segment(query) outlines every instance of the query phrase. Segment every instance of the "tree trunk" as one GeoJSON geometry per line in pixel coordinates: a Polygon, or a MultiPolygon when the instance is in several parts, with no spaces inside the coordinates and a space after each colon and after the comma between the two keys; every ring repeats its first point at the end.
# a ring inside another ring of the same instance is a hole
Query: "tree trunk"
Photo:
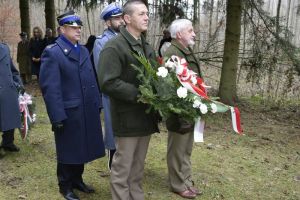
{"type": "MultiPolygon", "coordinates": [[[[286,29],[289,30],[289,26],[290,12],[291,4],[291,0],[288,0],[287,12],[286,17],[286,29]]],[[[286,33],[286,39],[288,36],[286,33]]],[[[287,33],[287,31],[285,32],[287,33]]],[[[289,39],[290,41],[290,38],[289,39]]]]}
{"type": "MultiPolygon", "coordinates": [[[[276,42],[275,40],[274,53],[274,58],[273,58],[271,63],[268,69],[268,81],[267,92],[268,98],[271,98],[271,91],[274,89],[273,84],[273,73],[275,68],[277,64],[278,45],[278,44],[277,40],[276,42]]],[[[276,15],[276,23],[275,21],[276,29],[276,37],[279,37],[280,31],[280,20],[279,22],[280,17],[281,1],[282,0],[278,0],[276,15]]]]}
{"type": "Polygon", "coordinates": [[[210,5],[211,7],[210,8],[209,23],[209,39],[211,39],[212,35],[212,24],[213,12],[214,8],[213,10],[214,6],[214,0],[211,0],[210,5]]]}
{"type": "Polygon", "coordinates": [[[20,17],[21,21],[21,30],[22,32],[26,32],[28,34],[28,38],[30,38],[31,32],[30,23],[29,6],[29,0],[19,0],[20,17]]]}
{"type": "Polygon", "coordinates": [[[85,0],[83,2],[85,8],[87,19],[89,34],[90,36],[91,34],[91,27],[90,22],[89,11],[88,2],[85,0]]]}
{"type": "Polygon", "coordinates": [[[198,8],[199,4],[198,0],[194,0],[193,15],[193,20],[194,24],[197,22],[198,18],[198,8]]]}
{"type": "Polygon", "coordinates": [[[242,0],[228,0],[226,9],[227,13],[226,23],[225,38],[224,50],[221,77],[219,91],[219,95],[222,102],[232,105],[237,101],[237,88],[236,84],[237,74],[237,69],[239,49],[240,40],[241,24],[242,0]]]}
{"type": "Polygon", "coordinates": [[[54,35],[56,35],[56,25],[55,21],[56,23],[55,16],[55,4],[54,0],[45,0],[45,16],[46,28],[51,28],[54,35]]]}

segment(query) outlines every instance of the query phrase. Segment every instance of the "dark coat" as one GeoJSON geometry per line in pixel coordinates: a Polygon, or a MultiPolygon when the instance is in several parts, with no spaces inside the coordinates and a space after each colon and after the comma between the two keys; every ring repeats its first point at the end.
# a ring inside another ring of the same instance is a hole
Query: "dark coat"
{"type": "Polygon", "coordinates": [[[29,44],[29,50],[31,58],[31,66],[32,74],[35,75],[39,75],[40,68],[41,62],[33,62],[32,60],[33,56],[35,58],[41,58],[42,53],[45,47],[44,41],[43,39],[39,39],[31,38],[29,44]]]}
{"type": "Polygon", "coordinates": [[[22,84],[19,74],[12,62],[12,60],[10,56],[10,52],[8,46],[0,42],[0,131],[6,131],[12,129],[21,127],[21,121],[19,108],[18,97],[17,87],[22,84]]]}
{"type": "MultiPolygon", "coordinates": [[[[171,42],[171,46],[168,48],[164,54],[165,57],[169,58],[173,55],[175,55],[181,58],[185,58],[188,64],[188,68],[192,70],[198,74],[198,76],[202,77],[201,68],[200,70],[200,65],[191,48],[185,48],[179,43],[174,39],[171,42]]],[[[169,131],[172,131],[177,132],[182,134],[191,132],[193,129],[194,125],[179,116],[175,114],[169,117],[166,121],[166,126],[169,131]]]]}
{"type": "Polygon", "coordinates": [[[201,77],[202,77],[202,73],[200,67],[200,65],[191,48],[185,48],[179,43],[174,39],[171,42],[171,46],[168,48],[164,54],[165,57],[169,58],[173,55],[179,56],[181,58],[185,58],[188,64],[189,69],[193,70],[196,73],[201,77]]]}
{"type": "Polygon", "coordinates": [[[64,133],[55,133],[55,137],[57,156],[58,162],[68,164],[82,164],[88,162],[105,155],[100,117],[100,96],[97,87],[96,78],[94,74],[91,62],[89,58],[89,54],[86,48],[80,45],[80,55],[66,42],[59,37],[55,44],[47,46],[42,55],[42,62],[39,81],[45,102],[47,110],[51,123],[59,122],[63,122],[64,126],[64,133]]]}
{"type": "Polygon", "coordinates": [[[157,117],[154,113],[147,114],[148,105],[137,102],[137,96],[139,92],[138,88],[140,84],[139,80],[137,78],[137,73],[132,66],[133,63],[135,66],[141,65],[137,59],[133,56],[133,52],[137,54],[144,54],[149,59],[153,61],[156,57],[154,51],[146,41],[142,35],[140,44],[125,28],[121,28],[120,33],[113,39],[107,42],[100,54],[97,73],[101,91],[109,96],[111,101],[111,112],[113,131],[115,136],[126,137],[146,136],[156,132],[158,132],[157,117]]]}
{"type": "Polygon", "coordinates": [[[19,68],[20,74],[24,74],[31,75],[31,68],[30,63],[31,57],[29,51],[29,41],[27,40],[23,41],[21,41],[18,43],[17,50],[17,61],[19,65],[19,68]]]}

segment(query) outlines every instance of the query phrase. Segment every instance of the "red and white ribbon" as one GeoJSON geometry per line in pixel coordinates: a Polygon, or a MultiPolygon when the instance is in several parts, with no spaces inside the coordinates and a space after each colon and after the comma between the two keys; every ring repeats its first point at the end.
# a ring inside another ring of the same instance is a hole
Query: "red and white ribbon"
{"type": "Polygon", "coordinates": [[[194,141],[197,142],[204,142],[204,127],[205,123],[203,119],[202,121],[200,116],[199,119],[198,117],[195,121],[194,130],[194,141]]]}
{"type": "Polygon", "coordinates": [[[24,119],[23,123],[23,127],[21,129],[21,133],[22,139],[25,139],[27,137],[29,128],[29,123],[33,123],[35,121],[34,118],[31,117],[28,107],[29,104],[32,104],[31,96],[26,93],[24,95],[20,95],[19,98],[19,108],[21,113],[23,113],[24,119]]]}
{"type": "MultiPolygon", "coordinates": [[[[202,98],[213,102],[226,107],[226,109],[230,109],[231,110],[232,122],[233,129],[236,133],[241,134],[242,134],[241,122],[240,117],[240,113],[237,107],[233,107],[223,104],[223,103],[210,100],[208,96],[207,97],[207,92],[206,88],[210,87],[206,85],[205,85],[204,81],[199,77],[197,75],[194,71],[188,69],[188,64],[184,58],[180,58],[177,56],[172,56],[167,62],[166,66],[173,68],[175,68],[176,73],[179,81],[184,88],[196,95],[202,98]],[[173,64],[169,63],[170,61],[174,63],[173,64]]],[[[203,136],[204,122],[203,122],[199,120],[201,119],[197,120],[195,126],[194,133],[197,133],[199,137],[197,140],[202,140],[203,142],[203,136]],[[201,126],[202,130],[198,128],[200,128],[201,126]]],[[[196,137],[195,140],[196,142],[196,137]]]]}
{"type": "Polygon", "coordinates": [[[232,125],[235,132],[239,134],[242,134],[243,131],[241,126],[240,115],[239,109],[236,107],[230,107],[232,120],[232,125]]]}

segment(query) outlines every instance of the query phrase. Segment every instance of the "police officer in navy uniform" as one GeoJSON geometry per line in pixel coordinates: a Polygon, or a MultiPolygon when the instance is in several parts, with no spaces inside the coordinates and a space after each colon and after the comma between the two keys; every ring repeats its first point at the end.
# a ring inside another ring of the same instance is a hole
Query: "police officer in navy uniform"
{"type": "MultiPolygon", "coordinates": [[[[104,30],[103,34],[97,37],[94,46],[93,50],[94,60],[95,66],[97,66],[99,59],[99,55],[104,46],[109,40],[113,38],[118,34],[120,30],[120,26],[124,25],[122,8],[115,2],[110,4],[104,8],[100,15],[100,19],[105,21],[106,26],[107,24],[107,29],[104,30]]],[[[113,134],[111,118],[110,109],[110,102],[109,98],[106,94],[102,94],[102,98],[104,113],[105,130],[105,134],[104,138],[105,148],[108,149],[108,167],[110,171],[111,167],[113,156],[116,151],[113,134]]]]}
{"type": "Polygon", "coordinates": [[[0,132],[3,132],[1,145],[0,146],[2,148],[6,151],[14,152],[18,152],[19,148],[14,144],[14,128],[21,128],[21,117],[19,108],[18,97],[18,91],[22,93],[25,91],[19,74],[12,61],[9,48],[6,44],[0,42],[0,132]]]}
{"type": "Polygon", "coordinates": [[[87,49],[78,43],[80,39],[82,22],[79,17],[72,10],[56,18],[60,26],[61,34],[54,44],[48,45],[44,51],[42,57],[42,62],[40,74],[40,84],[49,117],[52,124],[52,130],[54,131],[57,157],[57,174],[60,193],[68,200],[76,200],[80,198],[74,193],[73,189],[88,193],[94,192],[94,189],[83,182],[82,176],[85,163],[92,161],[105,155],[100,117],[100,109],[102,105],[92,64],[89,58],[89,54],[87,49]]]}

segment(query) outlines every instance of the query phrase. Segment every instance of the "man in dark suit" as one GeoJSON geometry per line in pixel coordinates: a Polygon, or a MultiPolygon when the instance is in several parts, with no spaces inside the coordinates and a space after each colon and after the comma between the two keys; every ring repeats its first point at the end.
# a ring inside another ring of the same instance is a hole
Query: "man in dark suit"
{"type": "Polygon", "coordinates": [[[19,106],[18,99],[18,91],[24,92],[23,85],[18,72],[12,62],[10,55],[9,47],[5,44],[0,42],[0,131],[3,132],[2,139],[1,147],[6,151],[16,152],[20,150],[14,143],[14,128],[21,128],[21,122],[19,106]]]}
{"type": "Polygon", "coordinates": [[[42,62],[40,74],[40,84],[49,117],[51,122],[55,137],[57,158],[57,174],[59,185],[59,191],[67,200],[76,200],[80,198],[73,192],[74,188],[86,193],[91,193],[95,190],[84,183],[82,177],[84,169],[84,164],[101,157],[105,155],[101,125],[100,120],[100,108],[102,108],[100,95],[97,86],[96,78],[93,69],[88,50],[77,42],[80,40],[82,21],[72,10],[58,17],[58,22],[60,26],[61,34],[54,44],[47,46],[42,55],[42,62]]]}

